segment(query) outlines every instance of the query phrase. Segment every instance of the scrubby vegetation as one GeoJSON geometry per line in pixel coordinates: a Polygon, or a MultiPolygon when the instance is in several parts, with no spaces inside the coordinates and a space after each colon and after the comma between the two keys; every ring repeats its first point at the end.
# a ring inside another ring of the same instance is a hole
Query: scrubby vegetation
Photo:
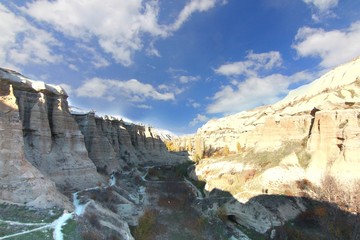
{"type": "Polygon", "coordinates": [[[281,240],[285,239],[304,240],[334,239],[345,240],[357,240],[360,236],[360,222],[358,216],[350,214],[347,212],[343,211],[335,205],[325,202],[311,201],[308,204],[306,211],[297,216],[298,217],[282,226],[276,228],[276,239],[281,240]]]}
{"type": "MultiPolygon", "coordinates": [[[[24,206],[15,205],[9,204],[0,204],[0,238],[4,236],[22,232],[38,228],[46,225],[51,223],[62,215],[63,210],[58,208],[46,209],[37,209],[24,206]]],[[[10,238],[13,239],[21,239],[25,240],[38,239],[53,239],[53,229],[50,227],[45,227],[44,229],[40,229],[36,231],[10,238]]],[[[75,235],[74,229],[66,229],[66,235],[70,237],[75,235]]]]}
{"type": "Polygon", "coordinates": [[[156,212],[152,210],[146,210],[142,216],[139,220],[139,224],[138,225],[133,231],[134,238],[137,240],[145,240],[152,239],[154,236],[155,231],[156,227],[156,212]]]}
{"type": "Polygon", "coordinates": [[[295,152],[297,156],[302,167],[307,167],[310,159],[310,156],[305,150],[303,141],[287,141],[282,144],[280,148],[274,151],[260,151],[250,150],[239,160],[242,162],[260,167],[262,171],[272,167],[278,166],[281,160],[285,157],[294,152],[295,152]]]}

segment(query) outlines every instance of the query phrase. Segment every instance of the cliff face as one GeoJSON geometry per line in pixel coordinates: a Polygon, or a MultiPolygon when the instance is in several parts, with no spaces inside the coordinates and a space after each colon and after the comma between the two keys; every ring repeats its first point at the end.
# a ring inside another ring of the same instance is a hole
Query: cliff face
{"type": "Polygon", "coordinates": [[[360,164],[360,157],[358,153],[360,146],[360,109],[344,109],[342,110],[326,110],[318,112],[315,116],[314,123],[308,143],[308,151],[312,153],[312,160],[307,170],[309,178],[311,178],[315,181],[319,181],[321,176],[315,172],[319,172],[319,168],[333,176],[345,182],[351,182],[352,180],[360,178],[359,174],[360,164]]]}
{"type": "MultiPolygon", "coordinates": [[[[90,160],[84,143],[84,139],[77,125],[68,110],[67,95],[61,88],[30,80],[17,73],[4,69],[0,69],[2,99],[1,100],[2,109],[1,113],[2,129],[4,136],[0,139],[3,143],[0,150],[2,155],[0,162],[8,167],[2,168],[3,174],[14,173],[13,178],[21,180],[21,175],[35,179],[41,179],[41,181],[33,181],[33,186],[27,189],[33,194],[18,194],[16,202],[20,202],[21,197],[25,200],[29,198],[33,199],[47,192],[46,188],[56,191],[55,184],[63,190],[78,189],[95,186],[101,179],[97,173],[94,163],[90,160]],[[13,165],[9,165],[8,157],[14,160],[13,165]]],[[[18,186],[20,190],[25,186],[18,186]]]]}
{"type": "Polygon", "coordinates": [[[7,82],[1,81],[0,84],[0,180],[0,199],[11,202],[22,203],[32,206],[50,207],[56,205],[71,208],[71,205],[65,197],[57,191],[55,183],[51,181],[42,173],[29,162],[24,151],[24,141],[22,128],[22,122],[19,115],[19,111],[13,91],[13,86],[7,82]]]}
{"type": "Polygon", "coordinates": [[[82,132],[85,138],[85,144],[91,158],[99,170],[108,173],[120,170],[125,166],[131,166],[135,164],[148,164],[152,162],[163,163],[165,164],[169,162],[179,161],[183,160],[169,153],[163,141],[153,128],[126,123],[121,120],[111,119],[113,120],[96,117],[94,113],[89,113],[87,114],[74,114],[75,119],[79,125],[82,132]]]}
{"type": "Polygon", "coordinates": [[[176,139],[173,144],[182,150],[190,150],[194,157],[205,156],[212,156],[208,159],[200,160],[196,170],[197,176],[207,181],[207,190],[218,188],[232,192],[240,200],[245,200],[262,193],[266,188],[267,192],[283,194],[286,189],[293,192],[298,190],[291,188],[299,181],[306,179],[317,185],[321,185],[322,179],[328,175],[332,176],[340,182],[349,186],[360,178],[357,173],[360,169],[360,155],[356,153],[360,146],[360,57],[349,63],[342,65],[309,84],[298,89],[291,91],[288,96],[274,105],[261,107],[219,119],[211,120],[199,129],[194,136],[176,139]],[[238,181],[239,188],[234,187],[238,181]],[[216,158],[217,154],[224,158],[216,158]]]}
{"type": "Polygon", "coordinates": [[[45,207],[52,204],[58,205],[69,203],[55,188],[65,191],[94,187],[105,180],[97,173],[110,174],[114,171],[120,171],[125,167],[131,167],[137,164],[166,163],[177,161],[182,161],[186,158],[170,154],[161,138],[152,128],[126,123],[122,121],[97,117],[92,113],[72,115],[69,110],[66,93],[61,87],[45,84],[41,82],[31,80],[14,71],[0,68],[0,177],[0,199],[20,203],[31,202],[38,206],[45,207]],[[41,205],[45,201],[49,203],[41,205]]]}

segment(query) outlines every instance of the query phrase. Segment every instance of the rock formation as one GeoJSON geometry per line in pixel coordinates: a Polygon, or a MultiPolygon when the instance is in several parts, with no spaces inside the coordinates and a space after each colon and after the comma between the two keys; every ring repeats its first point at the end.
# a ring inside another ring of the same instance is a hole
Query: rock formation
{"type": "Polygon", "coordinates": [[[201,127],[194,136],[175,139],[173,143],[180,150],[189,150],[196,161],[200,157],[211,157],[199,161],[196,170],[197,176],[207,182],[206,188],[210,191],[215,188],[231,192],[238,200],[245,202],[250,198],[266,192],[278,194],[296,194],[300,191],[296,186],[297,181],[308,180],[314,185],[321,186],[324,177],[330,175],[345,185],[350,186],[359,178],[360,156],[357,152],[360,146],[360,57],[333,70],[309,84],[292,91],[282,100],[272,105],[259,107],[255,109],[218,119],[211,120],[201,127]]]}
{"type": "MultiPolygon", "coordinates": [[[[274,227],[294,218],[306,208],[302,199],[293,196],[308,196],[316,198],[327,191],[332,195],[325,201],[332,201],[345,191],[333,193],[336,189],[331,179],[337,180],[336,184],[346,185],[350,197],[343,198],[346,209],[352,211],[355,198],[351,196],[352,186],[359,182],[360,156],[357,152],[360,147],[360,57],[333,70],[309,84],[292,91],[282,100],[270,106],[264,106],[219,119],[211,120],[198,130],[196,134],[175,139],[166,143],[173,150],[188,151],[197,164],[189,175],[205,182],[206,197],[216,195],[226,215],[239,224],[262,234],[275,231],[274,227]],[[223,197],[219,193],[232,193],[223,197]],[[328,176],[331,181],[325,185],[328,176]]],[[[60,206],[70,209],[69,200],[61,193],[103,184],[105,179],[104,175],[111,175],[114,181],[108,188],[93,188],[82,191],[84,195],[90,194],[89,213],[101,216],[100,225],[123,237],[130,236],[128,225],[140,211],[135,196],[143,200],[144,188],[136,185],[146,173],[131,167],[180,162],[186,160],[186,156],[169,153],[161,135],[153,128],[128,123],[109,117],[97,117],[94,112],[70,114],[66,92],[62,88],[31,80],[14,71],[0,68],[0,200],[40,207],[60,206]],[[115,193],[116,175],[129,177],[115,193]],[[103,199],[110,206],[104,207],[95,200],[103,199]],[[118,215],[109,210],[117,206],[118,215]],[[104,196],[101,189],[106,189],[108,195],[104,196]],[[121,170],[127,170],[121,175],[121,170]]]]}
{"type": "Polygon", "coordinates": [[[85,140],[85,144],[90,157],[93,161],[99,170],[108,173],[115,171],[120,171],[125,166],[132,166],[135,164],[148,164],[152,163],[165,164],[182,161],[185,159],[169,153],[160,135],[153,128],[125,122],[121,120],[107,118],[97,117],[93,112],[82,114],[72,114],[79,125],[80,129],[84,136],[85,140]]]}
{"type": "Polygon", "coordinates": [[[93,187],[103,182],[105,178],[99,175],[98,172],[108,175],[115,171],[121,171],[125,166],[130,167],[138,164],[161,163],[166,164],[172,161],[183,161],[184,158],[169,153],[161,137],[152,128],[128,123],[114,119],[97,117],[94,113],[76,114],[72,115],[69,110],[66,93],[61,87],[47,84],[39,81],[33,81],[14,71],[0,68],[0,136],[0,166],[1,186],[0,199],[6,200],[18,203],[31,202],[38,206],[45,207],[51,204],[41,206],[40,202],[47,201],[58,205],[63,201],[67,203],[66,199],[57,191],[56,187],[65,192],[93,187]],[[21,185],[21,180],[27,183],[21,185]]]}
{"type": "Polygon", "coordinates": [[[19,115],[17,100],[14,95],[13,85],[5,81],[1,81],[0,84],[0,180],[0,199],[5,201],[26,204],[32,206],[40,206],[44,207],[61,206],[71,208],[70,203],[67,198],[58,192],[56,188],[55,183],[51,181],[28,161],[24,149],[23,125],[19,115]]]}

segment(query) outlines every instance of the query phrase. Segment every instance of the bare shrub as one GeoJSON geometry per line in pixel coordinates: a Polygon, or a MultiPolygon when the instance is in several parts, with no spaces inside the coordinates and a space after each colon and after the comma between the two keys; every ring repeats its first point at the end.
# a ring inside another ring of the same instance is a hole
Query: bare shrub
{"type": "Polygon", "coordinates": [[[88,231],[84,232],[80,235],[82,235],[82,239],[91,240],[102,240],[103,238],[103,236],[102,236],[98,233],[95,231],[88,231]]]}
{"type": "Polygon", "coordinates": [[[336,201],[341,193],[339,187],[338,189],[338,184],[336,179],[330,175],[327,175],[322,179],[321,184],[321,193],[320,197],[322,201],[323,200],[330,202],[336,202],[336,201]]]}
{"type": "Polygon", "coordinates": [[[244,181],[247,182],[249,180],[253,179],[256,173],[256,169],[250,169],[252,170],[245,171],[244,176],[244,181]]]}
{"type": "Polygon", "coordinates": [[[225,222],[226,220],[227,222],[228,217],[227,212],[224,206],[222,206],[218,208],[217,213],[217,214],[219,218],[220,219],[225,222]]]}
{"type": "Polygon", "coordinates": [[[299,189],[304,191],[305,190],[310,190],[314,189],[314,187],[312,183],[308,180],[307,179],[303,179],[301,180],[297,180],[296,183],[298,189],[299,187],[299,189]]]}
{"type": "Polygon", "coordinates": [[[100,223],[96,214],[91,214],[87,216],[87,218],[90,224],[94,227],[99,229],[100,227],[100,223]]]}
{"type": "Polygon", "coordinates": [[[134,233],[134,238],[138,240],[144,240],[151,239],[151,238],[155,232],[156,224],[156,215],[155,211],[150,210],[146,210],[142,217],[139,219],[139,223],[137,227],[135,228],[134,233]]]}

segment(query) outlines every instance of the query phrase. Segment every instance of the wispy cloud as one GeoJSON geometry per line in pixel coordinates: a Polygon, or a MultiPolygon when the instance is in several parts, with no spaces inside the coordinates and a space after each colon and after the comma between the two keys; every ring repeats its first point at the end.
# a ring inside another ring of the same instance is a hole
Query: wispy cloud
{"type": "MultiPolygon", "coordinates": [[[[45,23],[52,28],[71,38],[85,43],[95,39],[103,52],[110,55],[117,62],[125,66],[131,65],[133,61],[133,57],[134,53],[143,49],[146,43],[146,54],[159,57],[161,53],[154,47],[156,39],[161,38],[166,38],[176,31],[196,12],[203,12],[215,7],[218,3],[224,3],[224,1],[216,0],[193,0],[188,2],[180,12],[178,16],[174,19],[174,23],[167,25],[162,25],[158,23],[159,13],[160,9],[158,0],[139,0],[135,1],[123,0],[107,0],[105,4],[102,0],[83,1],[61,0],[53,1],[33,1],[28,3],[21,9],[24,13],[40,22],[45,23]],[[145,36],[150,37],[147,44],[145,36]]],[[[106,61],[100,61],[100,66],[106,65],[106,61]]]]}
{"type": "Polygon", "coordinates": [[[0,3],[0,29],[1,33],[0,44],[0,64],[4,66],[13,65],[40,64],[56,63],[62,61],[62,56],[54,53],[53,48],[61,46],[61,43],[54,38],[50,33],[35,27],[28,23],[25,18],[18,16],[0,3]]]}
{"type": "Polygon", "coordinates": [[[94,37],[98,40],[98,44],[105,52],[110,54],[116,61],[126,66],[130,65],[133,62],[131,58],[134,51],[140,50],[142,47],[141,33],[147,33],[154,36],[163,36],[167,34],[162,27],[157,24],[157,18],[159,9],[156,1],[149,1],[145,3],[141,1],[113,0],[109,0],[105,3],[100,0],[94,0],[90,3],[86,1],[56,0],[58,1],[37,1],[27,4],[23,11],[37,20],[48,24],[60,32],[68,36],[86,41],[94,37]]]}
{"type": "Polygon", "coordinates": [[[325,68],[331,68],[335,66],[348,61],[360,55],[360,21],[350,24],[352,25],[345,29],[325,31],[324,29],[318,28],[303,27],[298,30],[293,47],[297,52],[300,57],[319,57],[321,61],[320,65],[325,68]]]}
{"type": "Polygon", "coordinates": [[[152,106],[145,104],[141,104],[136,106],[139,108],[142,109],[152,109],[152,106]]]}
{"type": "Polygon", "coordinates": [[[112,101],[118,98],[123,99],[129,102],[143,102],[147,100],[170,101],[175,99],[175,94],[171,92],[161,92],[155,89],[152,85],[143,83],[135,79],[125,81],[109,79],[93,78],[83,82],[83,83],[76,91],[77,97],[83,97],[100,98],[112,101]]]}
{"type": "Polygon", "coordinates": [[[233,62],[224,64],[214,70],[218,74],[230,77],[231,81],[228,85],[224,85],[211,99],[212,103],[207,106],[207,113],[213,114],[218,113],[229,114],[252,108],[260,105],[272,103],[278,100],[289,91],[291,84],[301,81],[305,81],[312,80],[312,75],[305,72],[300,72],[290,76],[271,73],[277,68],[282,67],[282,58],[280,53],[276,51],[257,53],[250,51],[246,56],[244,61],[233,62]]]}
{"type": "Polygon", "coordinates": [[[222,0],[192,0],[184,7],[178,16],[176,20],[172,25],[168,26],[168,28],[170,32],[178,30],[191,16],[193,14],[196,12],[203,12],[215,7],[218,4],[226,4],[226,1],[222,0]]]}
{"type": "Polygon", "coordinates": [[[185,84],[190,82],[194,82],[199,80],[201,79],[200,76],[196,76],[184,75],[180,75],[182,76],[178,76],[178,78],[179,82],[185,84]]]}
{"type": "Polygon", "coordinates": [[[61,83],[63,84],[59,84],[65,91],[67,94],[67,95],[71,95],[73,93],[73,89],[72,86],[68,85],[70,84],[61,83]]]}
{"type": "Polygon", "coordinates": [[[170,72],[171,77],[178,82],[182,84],[186,84],[191,82],[195,82],[201,80],[201,77],[198,75],[193,75],[189,74],[186,70],[182,69],[178,69],[172,68],[170,67],[167,71],[169,74],[170,72]]]}
{"type": "Polygon", "coordinates": [[[190,127],[193,127],[201,123],[207,122],[209,119],[206,115],[198,114],[197,115],[189,124],[190,127]]]}
{"type": "Polygon", "coordinates": [[[84,51],[85,54],[81,54],[82,57],[86,56],[89,60],[90,63],[96,68],[101,68],[106,67],[110,65],[110,62],[105,58],[94,48],[86,45],[87,44],[82,43],[78,43],[76,44],[76,48],[79,52],[80,50],[84,51]]]}
{"type": "Polygon", "coordinates": [[[251,77],[247,78],[243,81],[236,82],[233,80],[231,85],[223,86],[212,98],[212,103],[207,108],[207,113],[219,113],[230,114],[253,108],[260,105],[273,103],[281,99],[281,97],[289,91],[289,86],[294,83],[301,81],[306,81],[313,80],[313,76],[305,72],[300,72],[290,76],[286,76],[281,74],[273,74],[263,77],[251,77]]]}
{"type": "Polygon", "coordinates": [[[192,107],[193,108],[200,108],[202,105],[198,102],[196,102],[196,101],[192,99],[188,99],[188,101],[187,105],[192,107]]]}
{"type": "Polygon", "coordinates": [[[222,65],[214,70],[218,74],[228,76],[237,76],[241,75],[250,76],[256,76],[258,71],[263,69],[265,70],[269,70],[282,65],[282,60],[281,55],[278,51],[274,51],[263,53],[253,53],[251,50],[247,55],[245,61],[240,61],[228,63],[222,65]]]}
{"type": "Polygon", "coordinates": [[[338,5],[339,0],[302,0],[311,7],[313,13],[312,15],[312,19],[316,22],[318,22],[322,20],[323,18],[334,17],[336,16],[332,10],[338,5]]]}
{"type": "Polygon", "coordinates": [[[315,7],[321,11],[322,12],[327,11],[332,8],[338,5],[339,0],[302,0],[307,4],[309,4],[315,7]]]}

